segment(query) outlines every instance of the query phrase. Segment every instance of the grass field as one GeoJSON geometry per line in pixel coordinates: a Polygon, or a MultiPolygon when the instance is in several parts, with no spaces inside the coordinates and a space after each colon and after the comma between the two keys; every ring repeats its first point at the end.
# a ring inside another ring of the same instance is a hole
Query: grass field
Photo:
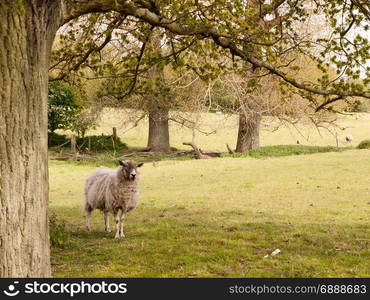
{"type": "Polygon", "coordinates": [[[342,152],[258,159],[254,158],[219,158],[208,160],[166,161],[145,164],[142,170],[142,189],[140,205],[126,218],[125,239],[113,239],[114,233],[103,232],[103,218],[101,213],[95,212],[92,219],[92,233],[85,232],[83,214],[80,209],[83,198],[83,182],[95,166],[85,163],[50,161],[50,212],[66,223],[62,230],[64,246],[52,248],[53,276],[58,277],[100,276],[115,277],[305,277],[370,277],[370,150],[351,150],[342,152]],[[281,250],[280,254],[263,258],[277,248],[281,250]]]}
{"type": "MultiPolygon", "coordinates": [[[[341,117],[338,123],[348,129],[338,130],[339,146],[345,147],[336,152],[336,148],[325,146],[336,146],[336,138],[325,130],[319,131],[307,125],[298,125],[299,131],[287,125],[272,133],[271,127],[263,127],[261,138],[262,149],[243,157],[237,155],[207,160],[195,160],[185,156],[181,157],[170,156],[154,158],[158,162],[147,162],[142,169],[142,191],[139,205],[126,219],[125,228],[126,238],[117,240],[112,233],[103,232],[103,215],[99,212],[94,212],[92,222],[92,232],[87,233],[84,228],[84,216],[80,208],[83,200],[83,186],[86,178],[100,162],[112,167],[113,158],[99,160],[94,162],[50,161],[50,207],[52,218],[51,234],[53,243],[52,252],[53,275],[59,277],[271,277],[370,277],[370,150],[354,150],[360,141],[370,138],[370,113],[361,115],[341,117]],[[352,143],[345,142],[344,137],[351,133],[354,138],[352,143]],[[276,249],[282,250],[278,255],[265,257],[276,249]],[[288,146],[295,144],[298,138],[304,146],[288,146]]],[[[214,114],[203,115],[203,128],[210,130],[216,129],[218,133],[208,136],[197,134],[197,143],[205,150],[225,150],[225,143],[235,144],[237,129],[237,118],[214,114]]],[[[126,131],[129,126],[122,121],[124,113],[118,110],[106,110],[99,127],[88,134],[110,134],[113,126],[117,127],[119,136],[131,147],[146,147],[146,121],[131,130],[126,131]]],[[[171,123],[171,145],[183,150],[182,142],[192,139],[190,130],[171,123]]],[[[274,121],[264,119],[264,123],[274,121]]]]}

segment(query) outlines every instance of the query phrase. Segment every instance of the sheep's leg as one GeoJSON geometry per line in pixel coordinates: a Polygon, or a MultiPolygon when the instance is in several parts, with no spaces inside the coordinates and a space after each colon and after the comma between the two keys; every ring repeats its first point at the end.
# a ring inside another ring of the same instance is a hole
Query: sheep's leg
{"type": "Polygon", "coordinates": [[[105,227],[105,231],[109,233],[110,231],[111,233],[111,230],[109,224],[109,213],[108,211],[104,211],[104,215],[105,227]]]}
{"type": "Polygon", "coordinates": [[[116,224],[116,231],[115,238],[119,238],[120,236],[120,219],[121,219],[119,215],[118,216],[118,211],[115,211],[114,214],[114,216],[116,224]]]}
{"type": "Polygon", "coordinates": [[[125,216],[123,212],[121,213],[120,222],[120,237],[125,237],[123,230],[123,226],[124,216],[125,216]]]}
{"type": "Polygon", "coordinates": [[[90,221],[91,215],[92,210],[88,209],[86,211],[86,229],[87,231],[91,231],[90,221]]]}
{"type": "Polygon", "coordinates": [[[118,211],[114,213],[114,215],[116,223],[116,231],[115,238],[123,237],[125,236],[123,232],[123,223],[124,215],[122,211],[119,214],[118,211]]]}

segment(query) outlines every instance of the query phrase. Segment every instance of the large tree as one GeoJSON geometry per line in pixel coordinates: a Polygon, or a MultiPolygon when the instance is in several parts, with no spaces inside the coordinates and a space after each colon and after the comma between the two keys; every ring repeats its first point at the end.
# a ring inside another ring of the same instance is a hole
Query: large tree
{"type": "Polygon", "coordinates": [[[119,13],[94,13],[71,21],[58,31],[56,41],[53,48],[50,72],[50,81],[61,79],[96,93],[97,101],[129,109],[121,114],[126,124],[131,123],[135,126],[145,115],[149,119],[147,148],[151,151],[170,151],[169,120],[182,123],[184,118],[176,119],[174,111],[183,108],[189,110],[189,101],[177,93],[178,89],[188,85],[197,77],[206,78],[220,68],[213,66],[213,72],[209,70],[211,57],[206,56],[207,49],[206,44],[194,37],[175,36],[160,28],[152,26],[130,17],[124,18],[119,13]],[[190,82],[186,82],[191,74],[190,82]]]}
{"type": "Polygon", "coordinates": [[[1,98],[0,121],[0,159],[0,277],[35,276],[51,276],[48,224],[47,112],[47,89],[49,60],[52,43],[57,29],[65,23],[86,13],[115,11],[136,17],[154,26],[161,27],[177,35],[195,36],[200,39],[211,39],[217,47],[228,49],[233,56],[238,57],[254,66],[265,70],[281,78],[288,84],[307,93],[306,97],[312,99],[311,94],[322,95],[321,105],[351,96],[362,96],[370,99],[370,93],[360,83],[354,83],[349,79],[359,79],[358,67],[367,63],[369,52],[369,44],[367,39],[356,34],[352,39],[349,34],[356,27],[368,28],[369,16],[368,1],[363,0],[341,1],[313,1],[312,7],[305,8],[306,1],[278,0],[260,1],[259,10],[249,10],[245,5],[246,1],[158,1],[142,0],[134,1],[106,0],[2,0],[0,4],[0,92],[1,98]],[[325,76],[317,83],[301,82],[296,79],[286,70],[280,69],[281,61],[273,60],[289,47],[302,47],[304,41],[298,41],[294,33],[296,22],[303,21],[310,9],[319,10],[332,18],[333,34],[329,40],[317,41],[327,46],[322,48],[323,57],[319,63],[325,74],[326,63],[331,60],[341,71],[346,73],[346,79],[331,81],[325,76]],[[250,21],[262,14],[268,19],[268,14],[280,14],[286,11],[290,16],[272,36],[263,34],[250,25],[250,21]],[[271,45],[270,51],[264,51],[257,56],[249,49],[262,45],[271,45]],[[293,40],[280,39],[281,33],[287,27],[293,40]],[[338,59],[329,56],[334,50],[338,59]],[[335,17],[342,14],[343,18],[335,17]]]}

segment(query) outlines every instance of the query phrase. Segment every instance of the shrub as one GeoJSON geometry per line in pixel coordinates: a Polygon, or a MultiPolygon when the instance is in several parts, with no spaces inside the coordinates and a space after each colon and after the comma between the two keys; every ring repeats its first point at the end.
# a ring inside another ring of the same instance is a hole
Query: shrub
{"type": "Polygon", "coordinates": [[[126,144],[122,142],[118,137],[114,141],[112,137],[113,136],[99,136],[93,135],[95,136],[78,137],[77,140],[77,147],[81,150],[88,148],[89,140],[90,138],[91,151],[101,151],[114,150],[118,151],[125,150],[128,148],[126,144]]]}
{"type": "Polygon", "coordinates": [[[49,82],[48,103],[48,127],[49,131],[53,133],[56,129],[69,129],[73,121],[78,113],[80,112],[81,108],[77,103],[77,98],[73,88],[61,82],[56,81],[56,82],[49,82]]]}
{"type": "Polygon", "coordinates": [[[359,145],[358,146],[359,149],[370,149],[370,140],[368,139],[369,140],[365,140],[361,141],[359,145]]]}
{"type": "Polygon", "coordinates": [[[51,214],[49,221],[50,235],[50,242],[52,247],[56,247],[63,248],[67,243],[70,237],[70,235],[66,228],[65,222],[64,221],[60,221],[55,214],[51,214]]]}
{"type": "MultiPolygon", "coordinates": [[[[90,140],[90,151],[114,151],[112,150],[120,151],[128,149],[127,145],[118,138],[113,141],[112,136],[102,136],[104,135],[99,136],[95,135],[93,136],[77,137],[76,141],[78,150],[83,151],[87,149],[89,145],[89,138],[90,140]]],[[[70,137],[64,135],[60,135],[56,133],[49,133],[48,146],[51,147],[55,147],[60,146],[64,144],[63,148],[70,148],[70,137]]]]}
{"type": "Polygon", "coordinates": [[[70,140],[66,135],[61,135],[54,132],[50,132],[48,135],[48,147],[52,147],[59,146],[65,144],[67,145],[70,140]]]}

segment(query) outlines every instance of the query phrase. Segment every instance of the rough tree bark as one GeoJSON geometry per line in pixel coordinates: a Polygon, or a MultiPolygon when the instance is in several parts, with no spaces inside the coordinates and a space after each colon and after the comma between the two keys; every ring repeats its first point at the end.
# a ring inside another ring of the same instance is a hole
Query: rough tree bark
{"type": "Polygon", "coordinates": [[[23,5],[16,1],[5,0],[0,2],[0,147],[0,277],[51,277],[48,222],[48,176],[47,153],[47,89],[49,56],[53,40],[57,27],[55,21],[56,3],[52,1],[23,1],[23,5]]]}
{"type": "Polygon", "coordinates": [[[168,122],[169,116],[169,112],[167,108],[160,105],[156,105],[155,100],[156,99],[152,99],[152,103],[150,103],[149,116],[149,124],[148,143],[147,145],[150,149],[150,151],[155,151],[166,152],[170,151],[169,132],[169,126],[168,122]]]}
{"type": "Polygon", "coordinates": [[[262,118],[260,114],[251,114],[246,116],[243,112],[239,116],[239,125],[236,152],[246,152],[252,149],[259,149],[259,132],[261,120],[262,118]]]}

